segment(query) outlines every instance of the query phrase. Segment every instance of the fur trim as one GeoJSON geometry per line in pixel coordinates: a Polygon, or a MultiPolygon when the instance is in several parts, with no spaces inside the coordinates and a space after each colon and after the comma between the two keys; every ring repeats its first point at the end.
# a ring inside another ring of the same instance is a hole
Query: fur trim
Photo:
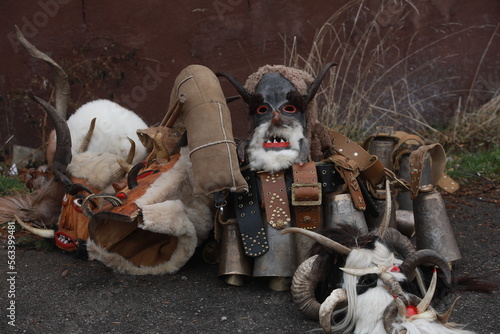
{"type": "Polygon", "coordinates": [[[251,93],[254,93],[257,86],[263,75],[276,72],[280,74],[287,79],[296,87],[298,92],[303,95],[306,95],[308,86],[314,81],[313,77],[308,73],[302,70],[282,65],[265,65],[260,68],[254,73],[249,76],[245,84],[245,88],[251,93]]]}

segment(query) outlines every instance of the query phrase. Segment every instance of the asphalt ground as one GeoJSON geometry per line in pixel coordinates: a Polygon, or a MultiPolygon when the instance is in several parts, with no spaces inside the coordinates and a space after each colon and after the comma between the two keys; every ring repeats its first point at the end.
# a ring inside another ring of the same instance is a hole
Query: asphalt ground
{"type": "MultiPolygon", "coordinates": [[[[96,261],[82,261],[58,250],[41,251],[30,246],[16,245],[14,275],[9,267],[7,229],[4,224],[0,252],[0,266],[3,276],[0,288],[0,305],[2,312],[0,323],[0,333],[303,333],[319,328],[319,324],[304,317],[293,303],[289,292],[276,292],[269,289],[265,280],[252,280],[240,287],[229,286],[217,278],[217,265],[206,263],[198,253],[176,274],[160,276],[134,276],[118,274],[96,261]]],[[[445,196],[448,214],[463,258],[454,263],[453,275],[478,275],[493,283],[500,284],[500,215],[498,186],[482,185],[473,189],[461,190],[458,194],[445,196]]],[[[450,320],[466,325],[467,329],[483,334],[500,333],[500,319],[498,312],[500,301],[500,293],[489,294],[473,292],[460,292],[446,297],[433,305],[440,312],[445,311],[458,294],[462,296],[450,320]]],[[[22,231],[13,235],[20,240],[22,231]]]]}

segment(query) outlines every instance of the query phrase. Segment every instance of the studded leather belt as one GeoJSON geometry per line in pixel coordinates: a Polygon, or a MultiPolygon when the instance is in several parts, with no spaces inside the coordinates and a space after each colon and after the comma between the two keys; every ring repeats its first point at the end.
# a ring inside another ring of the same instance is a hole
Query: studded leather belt
{"type": "Polygon", "coordinates": [[[301,166],[299,165],[292,165],[293,180],[291,197],[295,215],[295,225],[300,228],[308,229],[312,230],[317,228],[321,221],[322,188],[322,184],[319,182],[315,162],[309,162],[301,166]]]}
{"type": "Polygon", "coordinates": [[[269,248],[267,237],[262,220],[259,202],[259,194],[255,172],[248,169],[240,171],[247,182],[248,186],[248,193],[235,193],[234,195],[235,211],[245,254],[251,257],[257,257],[267,252],[269,248]]]}
{"type": "Polygon", "coordinates": [[[270,225],[277,229],[284,229],[291,221],[291,216],[284,174],[284,171],[280,171],[276,173],[270,173],[264,172],[258,173],[261,182],[263,206],[264,207],[267,221],[270,225]]]}

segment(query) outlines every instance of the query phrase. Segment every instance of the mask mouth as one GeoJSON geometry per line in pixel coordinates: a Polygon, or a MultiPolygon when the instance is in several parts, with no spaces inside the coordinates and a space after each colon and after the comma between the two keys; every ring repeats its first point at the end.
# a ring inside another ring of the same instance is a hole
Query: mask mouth
{"type": "Polygon", "coordinates": [[[279,136],[271,136],[263,143],[262,147],[266,149],[283,149],[291,146],[289,140],[279,136]]]}
{"type": "Polygon", "coordinates": [[[55,242],[58,247],[62,249],[69,250],[73,250],[76,246],[75,242],[74,242],[73,238],[66,233],[59,231],[55,233],[55,242]]]}

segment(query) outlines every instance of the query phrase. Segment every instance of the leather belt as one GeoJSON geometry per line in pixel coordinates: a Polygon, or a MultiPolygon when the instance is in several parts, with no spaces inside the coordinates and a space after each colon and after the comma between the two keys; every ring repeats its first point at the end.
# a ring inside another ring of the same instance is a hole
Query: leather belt
{"type": "Polygon", "coordinates": [[[331,130],[330,135],[336,152],[341,155],[355,162],[359,170],[361,177],[371,183],[372,186],[375,186],[383,181],[385,176],[384,169],[384,165],[380,162],[376,156],[370,154],[354,141],[343,135],[335,131],[331,130]]]}
{"type": "Polygon", "coordinates": [[[234,193],[234,199],[236,215],[245,254],[251,257],[256,257],[266,253],[269,249],[268,241],[260,211],[258,190],[255,173],[249,169],[245,170],[242,170],[241,173],[247,182],[248,186],[248,193],[234,193]]]}
{"type": "Polygon", "coordinates": [[[334,163],[318,163],[316,165],[317,175],[322,187],[322,195],[334,192],[339,185],[344,184],[343,180],[339,173],[335,169],[334,163]]]}
{"type": "Polygon", "coordinates": [[[301,166],[299,165],[293,165],[292,168],[293,177],[292,192],[291,196],[295,214],[295,224],[297,227],[311,230],[316,229],[320,223],[321,219],[322,188],[322,184],[318,182],[317,170],[316,169],[316,162],[309,162],[301,166]]]}
{"type": "Polygon", "coordinates": [[[261,182],[263,206],[265,210],[267,222],[276,229],[284,229],[291,221],[291,217],[286,185],[284,175],[284,171],[280,171],[276,173],[259,172],[261,182]]]}

